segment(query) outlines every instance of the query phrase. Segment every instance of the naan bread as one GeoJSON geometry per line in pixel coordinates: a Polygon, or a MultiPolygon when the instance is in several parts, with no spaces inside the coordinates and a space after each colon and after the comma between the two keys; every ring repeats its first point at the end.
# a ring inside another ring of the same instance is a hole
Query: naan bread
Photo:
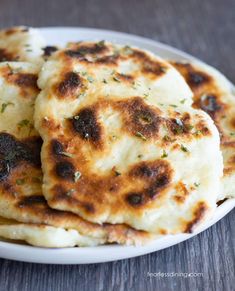
{"type": "Polygon", "coordinates": [[[43,193],[52,208],[73,212],[94,223],[124,223],[134,228],[160,234],[191,232],[197,224],[205,220],[216,208],[216,200],[220,192],[220,178],[222,174],[222,157],[219,148],[219,134],[211,119],[206,113],[191,108],[191,92],[181,76],[174,68],[164,61],[147,52],[134,48],[117,46],[103,42],[95,43],[70,44],[67,49],[56,52],[42,68],[38,84],[42,90],[37,99],[35,107],[35,125],[43,139],[43,144],[41,156],[44,175],[43,182],[43,193]]]}
{"type": "Polygon", "coordinates": [[[184,77],[194,94],[194,101],[193,106],[196,108],[200,108],[208,113],[214,121],[220,133],[221,143],[221,149],[223,154],[224,164],[224,175],[222,180],[224,189],[219,198],[220,199],[231,197],[235,197],[235,101],[234,86],[219,72],[215,69],[207,65],[195,62],[189,63],[171,62],[175,67],[184,77]]]}
{"type": "Polygon", "coordinates": [[[80,235],[78,231],[69,229],[69,230],[62,228],[57,228],[43,224],[25,224],[12,220],[10,220],[0,217],[0,237],[9,240],[16,240],[23,241],[35,246],[53,248],[71,247],[78,246],[95,246],[103,243],[102,239],[91,238],[87,236],[80,235]]]}
{"type": "Polygon", "coordinates": [[[0,62],[9,61],[25,61],[41,65],[43,61],[42,55],[44,54],[43,47],[45,47],[45,42],[43,38],[37,29],[25,27],[13,27],[5,30],[0,30],[0,62]]]}
{"type": "Polygon", "coordinates": [[[145,232],[135,230],[125,225],[109,225],[107,224],[102,226],[90,223],[71,213],[58,211],[49,208],[41,191],[41,186],[42,176],[40,159],[41,139],[33,126],[34,101],[39,91],[36,83],[37,79],[38,67],[28,63],[18,62],[12,63],[0,63],[0,215],[6,218],[16,220],[20,222],[17,226],[15,222],[6,223],[7,220],[1,221],[0,236],[7,238],[25,240],[30,244],[48,247],[61,247],[77,245],[85,245],[98,244],[117,242],[121,244],[142,244],[154,238],[153,236],[145,232]]]}

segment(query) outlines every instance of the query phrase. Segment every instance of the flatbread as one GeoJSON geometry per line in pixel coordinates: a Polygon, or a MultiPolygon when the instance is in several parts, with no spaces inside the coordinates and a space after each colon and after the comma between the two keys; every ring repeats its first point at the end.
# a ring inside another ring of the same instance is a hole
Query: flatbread
{"type": "Polygon", "coordinates": [[[36,84],[38,71],[38,66],[32,64],[20,62],[0,63],[0,175],[0,216],[18,221],[17,226],[15,221],[8,223],[1,220],[0,233],[1,237],[24,240],[33,245],[49,247],[64,247],[66,246],[99,244],[117,242],[121,244],[143,244],[153,238],[150,234],[140,231],[136,231],[125,225],[98,225],[90,223],[71,213],[58,211],[49,208],[42,194],[41,187],[42,176],[40,159],[41,139],[33,126],[34,101],[39,91],[36,84]]]}
{"type": "Polygon", "coordinates": [[[203,222],[216,208],[216,200],[220,192],[220,178],[222,174],[222,157],[219,148],[219,134],[211,119],[206,113],[191,108],[192,94],[184,80],[176,70],[166,62],[150,53],[136,48],[124,47],[102,42],[96,43],[81,42],[77,44],[69,44],[68,48],[56,52],[43,67],[38,83],[42,90],[37,99],[35,106],[35,125],[43,140],[43,145],[41,154],[43,173],[43,193],[51,208],[74,212],[87,220],[96,223],[126,224],[134,228],[158,234],[165,234],[192,231],[197,224],[203,222]]]}
{"type": "Polygon", "coordinates": [[[45,41],[37,29],[26,27],[21,26],[17,27],[14,27],[2,30],[0,30],[0,62],[9,61],[25,61],[41,65],[43,61],[43,57],[44,52],[43,47],[45,47],[45,41]]]}
{"type": "Polygon", "coordinates": [[[220,133],[221,143],[221,149],[223,154],[224,164],[224,175],[222,180],[224,189],[219,198],[220,199],[235,197],[235,101],[234,86],[226,79],[227,78],[215,69],[207,65],[197,62],[188,63],[184,62],[171,62],[175,67],[184,77],[194,94],[194,100],[193,107],[201,109],[208,113],[214,121],[220,133]]]}
{"type": "Polygon", "coordinates": [[[1,238],[7,239],[8,243],[13,241],[19,243],[25,242],[31,245],[35,246],[51,248],[73,247],[76,246],[95,246],[103,243],[103,240],[98,238],[91,238],[87,236],[80,235],[78,231],[71,229],[67,230],[63,228],[57,228],[43,224],[26,224],[20,223],[16,221],[7,219],[0,217],[0,234],[1,238]]]}

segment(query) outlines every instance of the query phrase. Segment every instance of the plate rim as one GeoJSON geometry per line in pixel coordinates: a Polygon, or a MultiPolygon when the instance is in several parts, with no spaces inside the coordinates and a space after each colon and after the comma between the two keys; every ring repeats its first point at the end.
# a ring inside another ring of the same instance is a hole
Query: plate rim
{"type": "MultiPolygon", "coordinates": [[[[113,261],[135,257],[161,250],[180,243],[193,237],[212,226],[229,213],[235,206],[235,197],[227,200],[217,208],[214,217],[196,232],[192,234],[179,234],[174,236],[170,235],[163,238],[158,239],[151,243],[144,246],[133,246],[109,245],[90,247],[79,247],[55,249],[47,248],[43,248],[2,241],[0,239],[0,258],[1,258],[34,263],[53,264],[79,264],[100,263],[113,261]]],[[[142,47],[151,46],[157,50],[161,49],[176,55],[182,59],[189,60],[194,60],[203,64],[206,63],[185,52],[166,44],[145,37],[118,31],[84,27],[57,26],[59,27],[50,26],[48,27],[37,27],[42,34],[49,34],[57,31],[72,31],[76,33],[82,32],[91,33],[103,34],[113,36],[127,40],[131,42],[143,43],[142,47]]]]}

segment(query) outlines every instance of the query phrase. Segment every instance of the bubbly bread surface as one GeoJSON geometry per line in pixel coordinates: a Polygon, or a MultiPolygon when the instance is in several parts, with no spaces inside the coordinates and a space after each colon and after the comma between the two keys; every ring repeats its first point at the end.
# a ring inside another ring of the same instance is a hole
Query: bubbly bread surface
{"type": "Polygon", "coordinates": [[[125,224],[137,229],[159,234],[172,234],[182,232],[191,232],[197,224],[202,223],[216,208],[216,200],[220,192],[220,178],[222,174],[222,158],[219,146],[219,134],[210,117],[204,112],[191,108],[192,93],[182,77],[170,64],[148,52],[136,48],[126,47],[105,43],[80,42],[75,44],[71,43],[66,49],[57,51],[44,65],[40,74],[38,84],[41,90],[35,105],[35,125],[43,140],[41,156],[43,172],[43,193],[51,208],[72,212],[94,223],[125,224]]]}
{"type": "Polygon", "coordinates": [[[221,150],[223,154],[224,166],[223,187],[223,191],[219,197],[221,199],[231,197],[235,197],[235,101],[234,86],[219,72],[215,69],[207,65],[196,62],[189,63],[179,62],[172,62],[172,64],[184,77],[194,94],[193,101],[193,106],[203,110],[209,114],[214,121],[220,133],[221,145],[221,150]]]}
{"type": "Polygon", "coordinates": [[[11,61],[21,61],[34,63],[40,66],[43,62],[43,55],[46,53],[42,50],[45,46],[45,42],[43,38],[37,29],[20,26],[18,27],[14,27],[4,30],[0,30],[0,62],[11,61]]]}
{"type": "Polygon", "coordinates": [[[51,247],[60,247],[76,245],[91,245],[93,240],[93,244],[98,244],[117,242],[121,244],[142,244],[152,239],[151,235],[142,231],[137,231],[125,225],[101,225],[93,224],[82,219],[78,216],[68,212],[57,211],[50,208],[42,194],[42,176],[40,156],[42,140],[33,125],[34,102],[39,90],[36,83],[39,66],[23,62],[7,62],[0,64],[0,175],[0,215],[6,219],[1,218],[0,236],[7,238],[24,240],[31,244],[40,246],[51,247]],[[12,219],[19,222],[17,226],[15,221],[9,223],[7,219],[12,219]]]}

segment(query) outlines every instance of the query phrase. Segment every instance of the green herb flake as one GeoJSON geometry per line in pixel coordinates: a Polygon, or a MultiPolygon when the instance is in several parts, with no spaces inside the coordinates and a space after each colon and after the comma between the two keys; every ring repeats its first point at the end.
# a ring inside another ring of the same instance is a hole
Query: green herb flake
{"type": "Polygon", "coordinates": [[[193,133],[197,136],[202,134],[202,131],[200,130],[197,130],[193,133]]]}
{"type": "Polygon", "coordinates": [[[19,129],[20,128],[29,126],[30,125],[30,121],[26,119],[21,120],[18,124],[19,129]]]}
{"type": "Polygon", "coordinates": [[[141,158],[144,156],[141,154],[140,154],[136,157],[141,158]]]}
{"type": "Polygon", "coordinates": [[[105,43],[105,40],[102,40],[98,42],[97,45],[99,47],[104,47],[105,43]]]}
{"type": "Polygon", "coordinates": [[[235,132],[231,132],[230,135],[231,136],[235,136],[235,132]]]}
{"type": "Polygon", "coordinates": [[[25,183],[25,179],[23,178],[21,179],[16,179],[16,184],[19,185],[23,185],[25,183]]]}
{"type": "Polygon", "coordinates": [[[181,144],[181,150],[184,152],[189,152],[189,151],[185,146],[181,144]]]}
{"type": "Polygon", "coordinates": [[[12,68],[9,64],[8,62],[7,64],[6,64],[9,70],[10,71],[8,75],[10,75],[14,74],[14,72],[12,68]]]}
{"type": "Polygon", "coordinates": [[[87,80],[91,83],[95,82],[94,81],[94,78],[90,76],[87,76],[87,80]]]}
{"type": "Polygon", "coordinates": [[[185,98],[179,101],[181,102],[179,103],[184,104],[187,99],[185,98]]]}
{"type": "Polygon", "coordinates": [[[133,51],[131,47],[127,45],[123,48],[123,51],[124,55],[129,55],[133,53],[133,51]]]}
{"type": "Polygon", "coordinates": [[[164,149],[162,154],[161,157],[161,158],[165,158],[169,156],[168,155],[164,149]]]}
{"type": "Polygon", "coordinates": [[[106,84],[108,83],[106,79],[103,79],[103,83],[106,84]]]}
{"type": "Polygon", "coordinates": [[[76,182],[80,179],[81,175],[81,172],[77,171],[76,171],[74,175],[74,181],[76,182]]]}
{"type": "Polygon", "coordinates": [[[71,158],[73,158],[73,155],[71,153],[65,152],[61,151],[63,152],[60,152],[61,155],[71,158]]]}
{"type": "Polygon", "coordinates": [[[78,94],[77,98],[78,98],[82,97],[86,95],[86,92],[80,92],[82,93],[78,94]]]}
{"type": "Polygon", "coordinates": [[[167,68],[165,67],[160,66],[159,70],[161,70],[159,71],[165,73],[167,70],[167,68]]]}
{"type": "Polygon", "coordinates": [[[10,105],[13,105],[14,107],[14,103],[10,102],[6,102],[8,103],[3,103],[1,106],[1,113],[4,113],[5,109],[10,105]]]}
{"type": "Polygon", "coordinates": [[[149,93],[145,93],[143,94],[145,99],[146,98],[149,96],[149,93]]]}
{"type": "Polygon", "coordinates": [[[136,132],[135,136],[140,138],[145,141],[147,140],[145,136],[140,132],[136,132]]]}
{"type": "Polygon", "coordinates": [[[114,75],[113,80],[120,83],[120,80],[115,76],[114,75]]]}
{"type": "Polygon", "coordinates": [[[186,125],[186,128],[190,131],[195,127],[193,126],[189,124],[190,125],[186,125]]]}
{"type": "Polygon", "coordinates": [[[168,105],[172,107],[174,108],[177,108],[177,105],[173,104],[168,105]]]}
{"type": "Polygon", "coordinates": [[[195,187],[199,187],[200,185],[200,183],[196,182],[194,184],[195,187]]]}
{"type": "Polygon", "coordinates": [[[115,170],[114,171],[114,172],[116,176],[120,176],[121,174],[119,171],[115,170]]]}
{"type": "Polygon", "coordinates": [[[164,141],[169,142],[167,141],[171,142],[172,141],[170,137],[167,135],[166,134],[163,138],[164,141]]]}

